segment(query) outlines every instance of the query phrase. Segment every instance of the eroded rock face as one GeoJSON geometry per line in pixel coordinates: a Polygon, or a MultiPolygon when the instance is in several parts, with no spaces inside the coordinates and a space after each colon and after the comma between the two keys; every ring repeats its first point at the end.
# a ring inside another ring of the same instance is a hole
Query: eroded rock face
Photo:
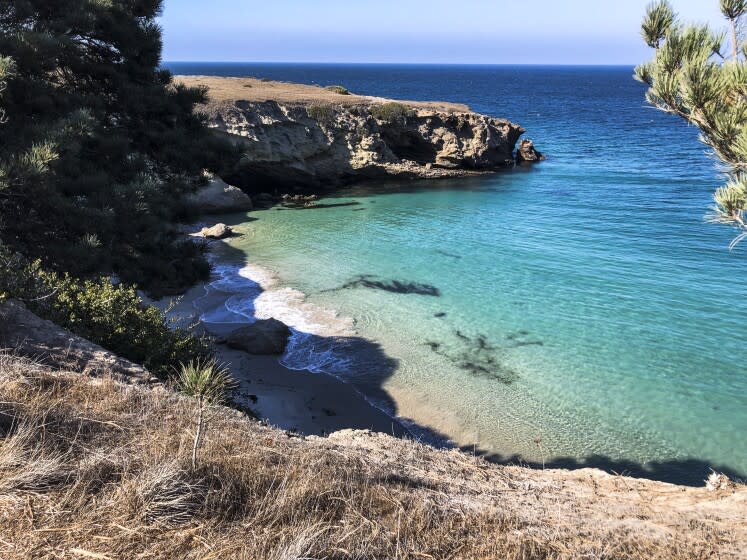
{"type": "Polygon", "coordinates": [[[240,328],[230,333],[227,338],[227,343],[229,347],[257,355],[278,355],[284,352],[291,332],[288,326],[273,318],[265,320],[259,320],[249,325],[240,328]]]}
{"type": "Polygon", "coordinates": [[[23,303],[13,300],[0,302],[0,349],[12,351],[20,355],[29,357],[56,368],[75,370],[89,375],[112,374],[121,380],[138,383],[153,382],[153,377],[143,367],[113,354],[100,346],[80,337],[48,320],[42,319],[27,309],[23,303]]]}
{"type": "Polygon", "coordinates": [[[532,140],[526,139],[522,139],[519,145],[516,158],[518,162],[528,162],[532,163],[541,161],[545,159],[545,156],[536,149],[532,140]]]}
{"type": "Polygon", "coordinates": [[[244,155],[239,170],[230,178],[243,188],[259,192],[263,186],[317,188],[331,187],[354,180],[388,176],[421,177],[425,178],[464,175],[513,165],[515,145],[524,129],[508,121],[474,113],[418,107],[412,108],[394,118],[382,118],[375,104],[347,106],[279,103],[275,101],[225,101],[203,107],[213,128],[224,133],[241,146],[244,155]]]}
{"type": "Polygon", "coordinates": [[[194,206],[202,213],[225,213],[247,211],[251,211],[253,207],[251,198],[239,188],[227,184],[219,177],[214,176],[210,178],[208,185],[202,188],[188,198],[188,202],[194,206]]]}

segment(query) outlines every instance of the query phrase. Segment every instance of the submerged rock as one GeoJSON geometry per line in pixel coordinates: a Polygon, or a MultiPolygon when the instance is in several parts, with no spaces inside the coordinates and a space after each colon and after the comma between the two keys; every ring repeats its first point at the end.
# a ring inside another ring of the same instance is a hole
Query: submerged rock
{"type": "Polygon", "coordinates": [[[200,232],[200,236],[211,239],[223,239],[229,237],[233,234],[233,230],[228,226],[222,223],[220,223],[210,227],[204,227],[200,232]]]}
{"type": "Polygon", "coordinates": [[[245,351],[251,354],[264,355],[282,354],[285,350],[291,332],[288,326],[273,318],[266,320],[259,320],[254,323],[240,328],[229,334],[227,341],[229,347],[245,351]]]}
{"type": "Polygon", "coordinates": [[[219,177],[213,176],[207,186],[202,188],[188,198],[188,202],[204,213],[223,213],[249,211],[253,209],[252,199],[239,188],[227,184],[219,177]]]}

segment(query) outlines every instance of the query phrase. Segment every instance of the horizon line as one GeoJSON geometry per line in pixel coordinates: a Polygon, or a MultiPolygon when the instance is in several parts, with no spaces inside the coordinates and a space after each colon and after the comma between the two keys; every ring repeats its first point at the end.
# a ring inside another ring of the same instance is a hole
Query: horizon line
{"type": "Polygon", "coordinates": [[[411,66],[535,66],[558,67],[635,67],[636,63],[518,63],[497,63],[443,62],[341,62],[315,61],[249,61],[227,60],[163,60],[160,64],[180,63],[203,64],[245,64],[268,65],[274,64],[285,65],[301,64],[332,65],[378,65],[383,66],[388,65],[411,66]]]}

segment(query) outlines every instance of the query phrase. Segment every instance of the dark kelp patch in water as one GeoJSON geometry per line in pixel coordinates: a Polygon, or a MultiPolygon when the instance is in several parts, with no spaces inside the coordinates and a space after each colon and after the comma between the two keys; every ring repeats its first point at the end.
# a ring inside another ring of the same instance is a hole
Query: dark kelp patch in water
{"type": "Polygon", "coordinates": [[[437,253],[447,257],[452,258],[456,260],[462,259],[462,256],[457,254],[451,253],[443,250],[437,249],[436,252],[437,253]]]}
{"type": "Polygon", "coordinates": [[[544,346],[544,342],[540,340],[534,340],[527,338],[530,333],[525,330],[520,330],[515,332],[506,334],[506,338],[510,343],[509,348],[515,348],[529,346],[544,346]]]}
{"type": "Polygon", "coordinates": [[[400,294],[411,294],[435,297],[441,296],[440,290],[436,287],[428,284],[392,279],[393,280],[379,280],[376,276],[370,275],[359,275],[337,289],[350,289],[361,288],[376,289],[388,292],[400,294]]]}
{"type": "Polygon", "coordinates": [[[471,337],[455,329],[454,334],[458,342],[457,350],[452,351],[445,349],[444,344],[439,342],[429,341],[425,343],[434,352],[446,358],[456,366],[474,376],[485,378],[507,384],[511,384],[517,380],[519,376],[517,372],[504,364],[504,357],[505,349],[490,344],[486,337],[481,334],[471,337]]]}

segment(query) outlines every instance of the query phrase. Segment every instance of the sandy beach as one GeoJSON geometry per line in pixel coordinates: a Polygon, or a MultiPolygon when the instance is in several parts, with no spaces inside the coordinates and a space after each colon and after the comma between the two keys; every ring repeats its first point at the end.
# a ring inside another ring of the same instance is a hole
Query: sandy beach
{"type": "Polygon", "coordinates": [[[400,423],[369,403],[354,387],[334,377],[321,373],[291,370],[280,363],[280,356],[260,356],[229,348],[223,341],[231,331],[242,325],[237,323],[207,324],[199,322],[199,314],[193,302],[200,297],[202,304],[213,308],[224,304],[227,295],[208,291],[203,283],[192,288],[173,305],[167,300],[150,303],[164,310],[176,325],[184,327],[196,323],[195,333],[212,335],[216,340],[214,347],[217,360],[227,366],[239,384],[236,396],[239,403],[253,411],[259,419],[275,427],[305,435],[325,435],[344,429],[364,429],[399,436],[408,435],[407,431],[400,423]],[[209,301],[205,302],[206,293],[209,301]]]}

